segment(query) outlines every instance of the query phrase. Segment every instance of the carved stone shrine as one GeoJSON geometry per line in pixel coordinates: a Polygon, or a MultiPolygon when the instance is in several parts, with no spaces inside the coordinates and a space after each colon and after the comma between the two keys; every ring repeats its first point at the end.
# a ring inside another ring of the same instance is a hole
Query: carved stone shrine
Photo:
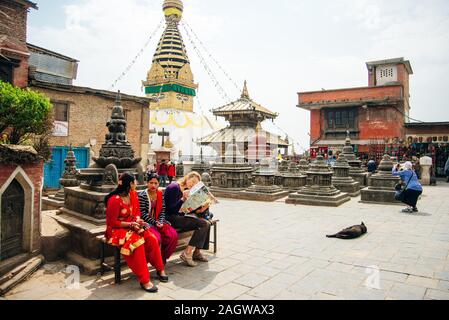
{"type": "Polygon", "coordinates": [[[332,184],[338,189],[343,192],[348,193],[351,197],[355,197],[360,195],[360,187],[359,183],[354,180],[349,174],[350,166],[347,161],[344,155],[342,153],[335,163],[333,169],[332,184]]]}
{"type": "Polygon", "coordinates": [[[307,181],[306,186],[302,188],[297,192],[290,194],[286,202],[289,204],[299,204],[319,206],[332,206],[336,207],[350,200],[350,196],[346,193],[343,193],[332,185],[332,173],[322,155],[319,155],[315,161],[312,164],[310,168],[307,172],[307,181]]]}
{"type": "Polygon", "coordinates": [[[392,171],[394,164],[389,155],[384,155],[384,156],[378,167],[378,172],[372,175],[369,179],[369,186],[361,191],[361,202],[374,203],[386,204],[399,203],[395,198],[395,185],[400,182],[400,178],[392,175],[392,171]]]}

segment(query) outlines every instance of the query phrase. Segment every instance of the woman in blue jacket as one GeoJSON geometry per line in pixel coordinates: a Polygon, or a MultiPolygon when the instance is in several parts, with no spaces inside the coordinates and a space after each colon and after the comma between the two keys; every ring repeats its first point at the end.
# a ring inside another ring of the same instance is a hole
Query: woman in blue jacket
{"type": "Polygon", "coordinates": [[[413,164],[407,160],[404,165],[404,169],[400,169],[400,164],[398,164],[393,168],[392,173],[395,176],[399,176],[403,183],[407,185],[406,189],[404,192],[404,198],[403,203],[405,203],[408,207],[402,211],[407,213],[418,212],[416,205],[419,197],[422,193],[423,189],[421,184],[420,184],[417,176],[413,169],[413,164]]]}

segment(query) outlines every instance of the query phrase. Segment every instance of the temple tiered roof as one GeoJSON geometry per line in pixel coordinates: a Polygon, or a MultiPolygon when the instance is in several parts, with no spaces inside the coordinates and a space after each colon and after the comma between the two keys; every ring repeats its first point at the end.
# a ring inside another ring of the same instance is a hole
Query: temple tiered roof
{"type": "Polygon", "coordinates": [[[274,119],[279,115],[273,112],[257,103],[252,100],[249,95],[247,86],[247,82],[245,80],[244,87],[240,99],[239,99],[224,106],[211,110],[215,116],[224,116],[229,122],[228,115],[243,114],[257,114],[259,117],[259,122],[268,119],[274,119]]]}

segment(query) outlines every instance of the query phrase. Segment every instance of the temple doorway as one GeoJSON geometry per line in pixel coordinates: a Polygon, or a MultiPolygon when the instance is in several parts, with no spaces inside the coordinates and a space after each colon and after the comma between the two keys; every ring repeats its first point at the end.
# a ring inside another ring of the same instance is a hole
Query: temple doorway
{"type": "Polygon", "coordinates": [[[1,225],[1,230],[0,259],[4,260],[24,252],[23,245],[24,207],[25,209],[25,193],[20,183],[15,178],[2,195],[1,204],[1,215],[0,219],[1,225]]]}

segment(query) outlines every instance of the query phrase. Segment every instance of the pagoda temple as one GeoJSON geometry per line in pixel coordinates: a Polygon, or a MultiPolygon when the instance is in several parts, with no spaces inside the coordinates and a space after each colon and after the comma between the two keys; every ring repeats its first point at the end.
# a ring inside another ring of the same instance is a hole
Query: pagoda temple
{"type": "Polygon", "coordinates": [[[151,148],[149,158],[154,157],[150,154],[159,151],[171,154],[172,159],[180,154],[189,155],[199,154],[199,149],[192,141],[205,134],[205,131],[211,132],[219,127],[210,118],[194,113],[194,99],[197,93],[198,85],[194,82],[194,78],[185,46],[179,28],[184,8],[182,0],[165,0],[163,4],[163,10],[166,22],[166,26],[158,45],[152,61],[151,67],[143,84],[147,97],[155,98],[158,102],[150,104],[151,114],[150,118],[151,148]]]}
{"type": "Polygon", "coordinates": [[[224,106],[211,110],[215,116],[223,117],[229,122],[229,126],[204,137],[197,141],[200,145],[212,147],[217,153],[219,157],[223,158],[229,144],[234,143],[239,147],[239,151],[244,155],[245,162],[259,162],[265,158],[276,158],[278,154],[278,149],[288,149],[289,143],[279,136],[266,131],[262,128],[261,123],[266,120],[274,120],[279,115],[273,112],[257,103],[250,98],[247,86],[247,82],[245,81],[241,96],[239,99],[224,106]]]}

